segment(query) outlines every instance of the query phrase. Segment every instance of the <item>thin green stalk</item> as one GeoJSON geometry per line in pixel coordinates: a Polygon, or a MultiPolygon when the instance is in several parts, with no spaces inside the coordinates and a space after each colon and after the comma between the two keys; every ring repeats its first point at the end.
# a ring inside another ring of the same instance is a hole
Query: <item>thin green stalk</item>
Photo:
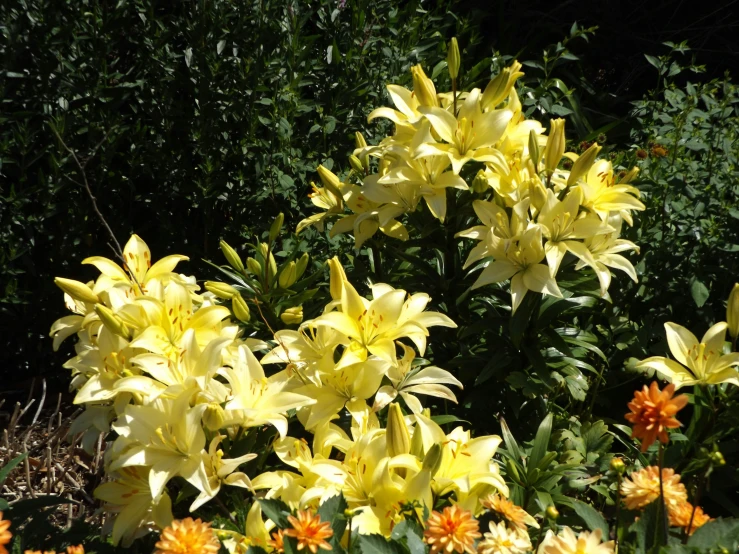
{"type": "Polygon", "coordinates": [[[658,464],[660,495],[660,511],[659,509],[660,516],[660,524],[662,528],[662,532],[660,538],[660,546],[666,545],[668,534],[666,506],[664,495],[663,479],[664,449],[662,442],[659,443],[658,464]]]}
{"type": "Polygon", "coordinates": [[[617,480],[616,503],[615,525],[614,528],[614,554],[618,554],[619,540],[619,534],[618,536],[620,517],[621,493],[621,488],[622,478],[621,473],[617,473],[617,480]]]}

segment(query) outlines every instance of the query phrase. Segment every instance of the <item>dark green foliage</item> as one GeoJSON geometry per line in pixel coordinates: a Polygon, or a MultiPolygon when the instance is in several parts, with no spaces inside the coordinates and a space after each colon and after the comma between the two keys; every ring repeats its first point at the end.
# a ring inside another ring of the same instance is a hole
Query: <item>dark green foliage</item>
{"type": "MultiPolygon", "coordinates": [[[[466,36],[465,24],[447,16],[455,1],[398,3],[390,1],[308,2],[187,2],[16,0],[0,4],[0,99],[0,309],[6,326],[2,333],[5,375],[57,373],[58,358],[49,356],[48,326],[58,316],[61,296],[51,279],[62,274],[83,280],[94,275],[77,264],[90,254],[112,254],[104,244],[109,241],[81,185],[81,173],[51,132],[52,125],[87,166],[87,175],[102,210],[120,241],[135,231],[148,242],[156,258],[173,249],[188,254],[192,260],[187,271],[195,272],[201,257],[215,257],[221,235],[237,245],[254,230],[263,230],[278,212],[286,213],[286,225],[292,229],[308,207],[305,198],[317,164],[343,163],[354,132],[365,130],[368,110],[385,102],[385,83],[404,80],[410,65],[423,61],[432,68],[444,55],[445,35],[466,36]]],[[[12,384],[22,390],[24,383],[15,377],[12,384]]]]}

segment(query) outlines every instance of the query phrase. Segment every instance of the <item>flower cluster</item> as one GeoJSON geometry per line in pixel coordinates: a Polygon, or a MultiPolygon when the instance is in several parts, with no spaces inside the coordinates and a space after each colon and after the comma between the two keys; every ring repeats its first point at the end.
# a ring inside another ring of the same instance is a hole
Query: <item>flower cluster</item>
{"type": "Polygon", "coordinates": [[[539,122],[526,119],[514,84],[523,74],[519,62],[514,62],[481,90],[439,93],[419,65],[412,68],[413,91],[394,84],[387,87],[395,108],[377,108],[368,119],[387,118],[395,124],[395,132],[376,146],[368,146],[359,134],[352,161],[353,171],[345,182],[323,166],[318,169],[323,187],[313,186],[312,202],[324,211],[302,221],[297,230],[316,224],[321,230],[328,217],[338,217],[329,234],[333,235],[353,231],[357,249],[378,231],[403,241],[410,236],[400,218],[425,203],[432,215],[443,222],[447,215],[447,189],[473,190],[478,197],[472,204],[481,224],[456,235],[480,241],[467,258],[465,268],[483,260],[485,266],[473,287],[510,280],[514,311],[528,291],[561,296],[555,277],[567,253],[577,258],[577,268],[590,267],[600,280],[601,292],[605,296],[611,280],[610,268],[622,270],[636,281],[635,267],[619,253],[639,249],[634,244],[619,237],[623,221],[631,225],[633,210],[644,210],[636,188],[628,184],[637,174],[636,168],[617,177],[609,161],[596,159],[601,147],[594,143],[581,155],[565,151],[564,119],[553,120],[548,138],[539,122]],[[570,170],[558,168],[563,159],[569,160],[570,170]]]}
{"type": "MultiPolygon", "coordinates": [[[[72,370],[75,403],[85,405],[85,412],[75,421],[73,431],[84,433],[84,443],[89,447],[101,432],[113,431],[117,437],[105,452],[106,471],[111,478],[94,492],[115,516],[112,540],[126,544],[151,527],[166,528],[172,521],[168,483],[173,479],[185,480],[199,491],[189,509],[193,511],[216,496],[223,485],[238,486],[269,498],[279,498],[295,509],[315,508],[324,500],[341,492],[355,514],[352,525],[361,533],[389,533],[411,504],[421,513],[440,498],[453,495],[459,505],[475,514],[482,510],[480,500],[492,492],[507,495],[507,488],[492,458],[501,440],[498,436],[476,437],[459,427],[447,434],[430,418],[417,395],[433,396],[457,402],[449,385],[462,386],[448,371],[416,362],[417,355],[424,355],[430,326],[457,327],[448,317],[425,309],[430,299],[423,293],[411,294],[383,284],[371,284],[372,300],[359,295],[336,258],[329,261],[331,299],[322,314],[292,330],[277,331],[272,345],[241,337],[241,331],[212,292],[200,293],[194,278],[173,272],[182,256],[170,256],[152,265],[147,245],[135,234],[126,245],[124,268],[105,258],[86,259],[103,273],[91,284],[57,278],[72,314],[53,323],[54,344],[76,333],[76,356],[64,365],[72,370]],[[255,452],[228,458],[232,442],[267,425],[277,429],[273,449],[289,470],[268,471],[249,478],[240,467],[257,457],[255,452]],[[298,422],[313,435],[312,450],[304,441],[288,436],[288,413],[296,409],[298,422]],[[268,376],[263,368],[283,363],[268,376]],[[253,351],[269,350],[259,362],[253,351]]],[[[163,535],[160,551],[195,534],[195,523],[179,522],[163,535]]],[[[254,535],[270,541],[257,503],[248,518],[254,535]]]]}
{"type": "Polygon", "coordinates": [[[83,405],[86,411],[74,421],[71,433],[84,433],[83,444],[90,449],[101,432],[115,431],[117,438],[105,452],[106,472],[113,478],[99,487],[94,494],[105,502],[107,511],[117,514],[112,531],[114,541],[128,543],[151,526],[166,527],[172,520],[167,483],[178,476],[199,490],[191,511],[216,496],[222,485],[250,488],[248,477],[237,468],[257,455],[251,453],[231,459],[225,458],[220,443],[233,439],[236,434],[271,424],[283,435],[287,428],[286,411],[316,402],[309,397],[286,390],[289,378],[285,371],[267,377],[251,349],[264,344],[252,339],[242,340],[240,328],[230,319],[230,310],[218,304],[212,292],[200,294],[195,279],[173,271],[184,256],[168,256],[153,264],[147,243],[134,234],[125,246],[123,268],[109,258],[93,257],[82,261],[95,266],[102,274],[91,284],[59,278],[55,281],[64,290],[66,303],[73,314],[55,321],[51,330],[55,348],[70,335],[77,334],[76,355],[65,364],[73,373],[72,386],[76,391],[74,403],[83,405]]]}

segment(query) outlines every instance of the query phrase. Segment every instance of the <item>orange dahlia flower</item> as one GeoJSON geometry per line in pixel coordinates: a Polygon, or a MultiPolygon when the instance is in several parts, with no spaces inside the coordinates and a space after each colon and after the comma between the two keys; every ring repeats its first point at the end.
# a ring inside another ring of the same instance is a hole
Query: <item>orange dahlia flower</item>
{"type": "Polygon", "coordinates": [[[688,403],[688,396],[683,394],[673,398],[675,384],[669,384],[661,392],[656,381],[653,381],[648,389],[645,384],[642,391],[636,391],[634,398],[628,405],[631,412],[624,417],[633,424],[632,433],[632,438],[639,438],[641,442],[641,451],[645,452],[658,438],[662,443],[667,443],[669,439],[666,429],[681,427],[680,422],[673,416],[688,403]]]}
{"type": "Polygon", "coordinates": [[[692,504],[686,501],[668,511],[669,521],[670,526],[675,527],[681,527],[691,535],[700,527],[712,519],[706,514],[705,514],[700,506],[695,507],[695,513],[692,512],[694,508],[692,504]],[[692,516],[692,524],[690,522],[692,516]]]}
{"type": "Polygon", "coordinates": [[[200,519],[194,520],[190,517],[180,520],[174,520],[171,525],[163,530],[160,537],[160,541],[156,543],[155,554],[214,554],[219,551],[220,543],[213,531],[210,523],[204,522],[200,519]]]}
{"type": "Polygon", "coordinates": [[[326,550],[332,550],[332,546],[325,540],[333,536],[333,531],[329,522],[322,522],[319,515],[314,516],[310,510],[299,510],[296,516],[287,516],[292,528],[285,530],[284,535],[291,537],[296,538],[298,542],[298,550],[302,550],[307,547],[313,554],[315,554],[319,548],[326,550]]]}
{"type": "Polygon", "coordinates": [[[433,511],[429,517],[424,535],[424,540],[430,547],[430,554],[436,554],[440,552],[451,554],[452,552],[474,554],[474,541],[482,536],[479,532],[479,522],[473,517],[471,512],[463,509],[458,504],[444,508],[443,513],[433,511]]]}

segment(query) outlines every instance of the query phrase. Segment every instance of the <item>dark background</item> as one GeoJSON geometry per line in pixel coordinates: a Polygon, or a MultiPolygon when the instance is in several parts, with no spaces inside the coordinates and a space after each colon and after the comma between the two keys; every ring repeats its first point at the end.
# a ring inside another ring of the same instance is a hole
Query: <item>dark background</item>
{"type": "MultiPolygon", "coordinates": [[[[405,3],[395,13],[391,2],[322,2],[294,8],[287,2],[87,2],[56,0],[3,1],[0,10],[0,395],[24,394],[34,376],[52,378],[51,387],[66,387],[67,372],[60,367],[70,352],[52,353],[48,330],[52,322],[65,313],[61,292],[52,285],[56,275],[85,280],[95,274],[78,263],[89,255],[110,255],[106,236],[81,188],[72,181],[81,178],[48,129],[53,121],[69,145],[84,156],[108,132],[109,136],[87,167],[102,210],[122,243],[134,231],[150,244],[155,259],[172,252],[189,255],[193,261],[181,270],[207,277],[201,258],[220,260],[217,244],[222,237],[237,245],[283,210],[287,226],[292,227],[311,209],[306,196],[315,166],[328,160],[344,168],[354,129],[366,129],[365,114],[383,102],[386,81],[405,78],[408,67],[420,60],[428,68],[444,57],[443,42],[456,34],[470,56],[487,57],[494,51],[536,60],[546,46],[564,38],[575,20],[583,27],[599,26],[588,44],[572,45],[581,61],[571,69],[569,84],[588,83],[590,88],[581,91],[583,105],[593,119],[624,118],[632,104],[656,85],[656,73],[643,56],[666,54],[665,41],[687,41],[698,64],[706,65],[705,80],[739,71],[739,2],[670,1],[634,2],[573,0],[558,3],[473,1],[405,3]],[[419,6],[428,11],[425,20],[411,23],[419,6]],[[325,55],[330,46],[341,55],[328,62],[325,55]],[[192,48],[189,66],[184,62],[186,48],[192,48]],[[215,44],[225,39],[222,58],[215,44]],[[295,51],[298,36],[306,46],[295,51]]],[[[628,145],[629,125],[624,123],[608,134],[611,142],[628,145]]]]}

